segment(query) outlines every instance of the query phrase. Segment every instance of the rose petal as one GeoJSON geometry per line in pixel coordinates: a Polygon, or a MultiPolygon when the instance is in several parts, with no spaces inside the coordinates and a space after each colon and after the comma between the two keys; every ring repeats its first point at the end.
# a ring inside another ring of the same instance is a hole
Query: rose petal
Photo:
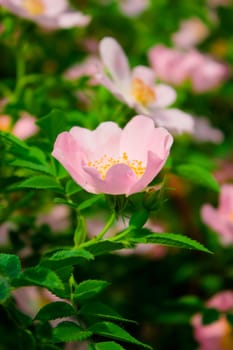
{"type": "Polygon", "coordinates": [[[100,53],[103,63],[104,63],[116,84],[124,89],[129,90],[129,87],[131,78],[130,69],[127,58],[124,52],[121,47],[116,40],[110,37],[106,37],[101,40],[100,45],[100,53]]]}
{"type": "Polygon", "coordinates": [[[175,90],[171,87],[167,85],[163,84],[159,84],[154,87],[154,88],[156,99],[155,97],[155,102],[149,105],[149,110],[153,110],[152,111],[157,108],[161,108],[166,107],[172,104],[176,99],[176,94],[175,90]]]}
{"type": "Polygon", "coordinates": [[[150,86],[154,86],[156,76],[154,71],[151,69],[145,66],[136,66],[132,71],[132,80],[136,78],[137,78],[143,81],[146,85],[150,86]]]}
{"type": "Polygon", "coordinates": [[[95,187],[95,193],[103,193],[117,195],[123,194],[127,194],[130,188],[137,180],[136,174],[132,170],[130,167],[125,164],[116,164],[109,169],[104,180],[100,176],[99,172],[94,168],[86,167],[84,168],[87,174],[92,177],[93,183],[95,187]]]}
{"type": "Polygon", "coordinates": [[[152,116],[151,116],[154,121],[156,125],[164,127],[170,131],[174,133],[181,133],[185,132],[192,133],[194,128],[194,120],[192,116],[178,109],[162,109],[154,112],[152,116]]]}

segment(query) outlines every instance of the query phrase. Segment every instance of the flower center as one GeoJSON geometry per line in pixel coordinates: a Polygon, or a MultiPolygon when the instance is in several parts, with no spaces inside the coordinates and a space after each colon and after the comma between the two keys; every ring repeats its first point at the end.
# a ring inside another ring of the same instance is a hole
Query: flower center
{"type": "Polygon", "coordinates": [[[45,6],[44,5],[43,0],[23,0],[22,4],[24,8],[29,14],[29,15],[34,16],[40,15],[44,14],[45,10],[45,6]]]}
{"type": "Polygon", "coordinates": [[[221,337],[220,341],[221,349],[224,350],[229,350],[233,349],[233,330],[231,326],[227,322],[224,335],[221,337]]]}
{"type": "Polygon", "coordinates": [[[10,131],[11,127],[11,122],[10,117],[6,115],[2,115],[1,117],[0,115],[0,130],[3,131],[7,132],[10,131]]]}
{"type": "Polygon", "coordinates": [[[136,101],[145,106],[151,103],[156,99],[156,95],[154,89],[149,86],[145,84],[142,80],[138,78],[134,78],[132,81],[131,90],[131,92],[136,101]]]}
{"type": "Polygon", "coordinates": [[[138,160],[129,160],[126,152],[123,152],[122,156],[118,158],[114,159],[113,157],[108,157],[105,153],[100,159],[93,161],[88,161],[87,164],[90,167],[94,167],[100,174],[103,180],[106,176],[106,174],[109,169],[113,166],[117,164],[125,164],[131,168],[139,179],[144,173],[146,168],[147,167],[143,166],[143,162],[138,160]]]}

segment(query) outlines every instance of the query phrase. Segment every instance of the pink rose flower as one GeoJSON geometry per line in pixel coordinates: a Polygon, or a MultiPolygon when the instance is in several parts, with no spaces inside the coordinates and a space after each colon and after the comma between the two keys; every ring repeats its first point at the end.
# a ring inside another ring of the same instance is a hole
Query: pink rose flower
{"type": "Polygon", "coordinates": [[[127,58],[122,49],[115,39],[107,37],[100,41],[100,54],[103,64],[107,69],[110,75],[110,77],[102,70],[98,76],[101,84],[105,86],[108,90],[120,100],[138,112],[148,116],[152,118],[157,126],[162,126],[176,132],[190,131],[193,127],[193,120],[189,115],[176,109],[165,109],[175,101],[176,97],[176,91],[171,87],[164,84],[155,84],[155,74],[153,70],[144,66],[137,66],[131,72],[127,58]],[[164,115],[166,112],[166,118],[164,115]]]}
{"type": "Polygon", "coordinates": [[[150,63],[153,68],[160,79],[166,82],[168,82],[174,85],[180,85],[187,81],[190,81],[194,92],[201,93],[215,88],[223,82],[229,75],[229,69],[226,64],[216,61],[212,57],[202,54],[195,50],[185,52],[174,49],[167,48],[162,45],[157,45],[149,50],[148,54],[150,63]]]}
{"type": "Polygon", "coordinates": [[[115,122],[105,122],[100,124],[97,129],[92,131],[79,127],[73,127],[70,131],[59,134],[56,140],[52,154],[66,169],[77,183],[87,191],[93,193],[122,194],[130,195],[134,193],[142,191],[153,179],[159,172],[163,166],[168,156],[173,140],[172,136],[163,128],[155,128],[153,121],[149,118],[140,115],[134,117],[122,130],[115,122]]]}
{"type": "Polygon", "coordinates": [[[216,128],[212,127],[208,119],[204,117],[197,117],[195,118],[194,119],[194,127],[193,138],[198,141],[203,141],[217,143],[217,144],[222,142],[224,138],[222,131],[216,128]]]}
{"type": "Polygon", "coordinates": [[[233,310],[233,291],[224,291],[211,298],[207,304],[208,307],[216,309],[223,313],[218,320],[212,323],[207,325],[203,325],[201,315],[198,314],[194,316],[192,320],[192,324],[194,328],[194,336],[200,345],[199,350],[231,350],[233,347],[233,343],[232,328],[225,317],[224,312],[233,310]]]}
{"type": "Polygon", "coordinates": [[[21,287],[12,292],[13,295],[16,301],[17,307],[24,313],[33,318],[34,318],[39,310],[44,306],[49,303],[63,300],[57,297],[48,290],[44,288],[33,286],[27,286],[25,287],[21,287]]]}
{"type": "Polygon", "coordinates": [[[201,215],[203,222],[209,226],[219,234],[223,245],[233,244],[233,184],[224,184],[221,188],[219,204],[218,208],[213,208],[210,204],[206,204],[202,207],[201,211],[201,215]]]}
{"type": "Polygon", "coordinates": [[[68,0],[2,0],[1,5],[5,7],[15,14],[19,16],[33,21],[37,23],[43,27],[50,29],[63,28],[68,28],[76,26],[86,26],[90,21],[90,17],[82,14],[83,13],[73,10],[71,10],[67,1],[68,0]]]}
{"type": "Polygon", "coordinates": [[[25,112],[23,112],[20,117],[13,126],[12,123],[12,118],[8,115],[0,115],[0,130],[10,132],[17,137],[23,140],[24,140],[34,135],[38,132],[39,129],[37,125],[35,124],[36,118],[32,116],[25,112]]]}
{"type": "Polygon", "coordinates": [[[132,17],[140,15],[149,5],[149,0],[121,0],[119,4],[119,6],[122,12],[123,13],[127,16],[132,17]]]}
{"type": "Polygon", "coordinates": [[[41,225],[46,224],[55,232],[60,232],[65,230],[69,228],[70,224],[70,211],[68,206],[64,205],[55,205],[48,213],[44,214],[40,214],[36,222],[37,225],[41,225]]]}
{"type": "Polygon", "coordinates": [[[177,48],[184,49],[190,49],[195,46],[201,42],[207,37],[209,33],[209,29],[208,28],[203,21],[202,21],[197,17],[193,17],[183,21],[181,21],[179,30],[175,33],[172,36],[172,40],[174,44],[177,48]]]}
{"type": "Polygon", "coordinates": [[[98,84],[98,80],[95,77],[95,76],[102,66],[100,60],[95,56],[88,56],[83,62],[79,63],[76,64],[69,68],[64,74],[65,79],[71,80],[78,79],[84,76],[90,77],[91,79],[89,84],[94,85],[98,84]]]}

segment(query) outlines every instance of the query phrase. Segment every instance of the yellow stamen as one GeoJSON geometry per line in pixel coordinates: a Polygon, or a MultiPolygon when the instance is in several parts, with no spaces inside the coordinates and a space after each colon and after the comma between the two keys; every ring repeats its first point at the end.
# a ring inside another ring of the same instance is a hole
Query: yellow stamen
{"type": "Polygon", "coordinates": [[[224,334],[221,338],[220,341],[221,349],[224,350],[232,350],[233,348],[233,330],[229,323],[226,323],[225,333],[224,334]]]}
{"type": "Polygon", "coordinates": [[[22,5],[24,8],[29,14],[29,15],[34,16],[40,15],[44,14],[45,10],[45,6],[44,5],[43,0],[23,0],[22,5]]]}
{"type": "Polygon", "coordinates": [[[232,222],[233,220],[233,212],[231,212],[229,216],[229,218],[232,222]]]}
{"type": "Polygon", "coordinates": [[[125,164],[130,167],[139,179],[144,173],[146,168],[142,163],[144,162],[137,160],[129,160],[126,152],[123,152],[122,156],[118,158],[114,159],[113,157],[109,157],[105,154],[100,158],[94,161],[88,161],[87,164],[90,167],[94,167],[100,174],[103,180],[106,176],[106,174],[109,169],[113,166],[117,164],[125,164]]]}
{"type": "Polygon", "coordinates": [[[11,127],[11,122],[10,117],[6,115],[2,115],[1,117],[0,115],[0,130],[3,131],[7,132],[10,131],[11,127]]]}
{"type": "Polygon", "coordinates": [[[145,84],[142,80],[138,78],[134,78],[132,81],[131,90],[131,92],[136,101],[145,106],[151,103],[156,99],[156,95],[154,89],[149,86],[145,84]]]}

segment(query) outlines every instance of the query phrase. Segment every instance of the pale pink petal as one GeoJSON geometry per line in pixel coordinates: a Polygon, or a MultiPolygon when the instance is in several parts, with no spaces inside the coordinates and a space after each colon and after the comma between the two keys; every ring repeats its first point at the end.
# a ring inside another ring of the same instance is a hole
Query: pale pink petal
{"type": "Polygon", "coordinates": [[[194,128],[194,122],[193,117],[186,113],[178,109],[172,108],[174,109],[164,109],[158,110],[154,112],[150,115],[151,117],[154,121],[157,126],[164,127],[173,133],[177,133],[177,134],[185,132],[192,133],[194,128]]]}
{"type": "Polygon", "coordinates": [[[215,308],[220,311],[225,312],[232,309],[233,307],[233,291],[229,290],[225,290],[227,291],[223,291],[217,294],[208,301],[207,305],[211,308],[215,308]]]}
{"type": "Polygon", "coordinates": [[[79,144],[85,152],[86,156],[88,160],[96,160],[100,157],[106,152],[110,157],[119,157],[119,148],[120,138],[122,130],[116,123],[112,122],[104,122],[99,125],[95,130],[91,131],[84,128],[78,127],[73,127],[70,131],[70,133],[79,144]]]}
{"type": "Polygon", "coordinates": [[[233,214],[233,185],[231,184],[224,184],[221,186],[221,190],[219,204],[219,212],[226,215],[227,214],[233,214]]]}
{"type": "Polygon", "coordinates": [[[12,133],[19,138],[23,140],[28,138],[36,134],[39,130],[38,126],[35,124],[36,120],[35,117],[31,116],[27,114],[23,114],[20,118],[15,124],[12,130],[12,133]]]}
{"type": "Polygon", "coordinates": [[[136,78],[137,78],[143,81],[146,85],[150,86],[154,86],[156,76],[154,71],[151,69],[145,66],[136,66],[132,71],[132,80],[136,78]]]}
{"type": "Polygon", "coordinates": [[[219,211],[208,204],[205,204],[201,209],[201,215],[203,222],[213,229],[217,233],[221,235],[221,240],[223,244],[227,244],[231,242],[229,241],[233,241],[233,230],[228,227],[228,218],[224,216],[219,214],[219,211]]]}
{"type": "Polygon", "coordinates": [[[128,95],[125,95],[123,90],[122,90],[120,86],[119,86],[106,75],[102,72],[99,71],[95,76],[98,82],[104,86],[115,96],[121,101],[124,103],[128,104],[128,95]]]}
{"type": "Polygon", "coordinates": [[[136,159],[144,161],[148,160],[147,159],[147,153],[150,148],[150,144],[153,133],[155,129],[153,121],[149,117],[138,115],[131,119],[122,131],[122,134],[120,142],[120,153],[126,152],[130,160],[136,159]]]}
{"type": "Polygon", "coordinates": [[[150,151],[148,153],[148,157],[145,171],[141,178],[136,182],[134,186],[131,187],[129,192],[126,194],[130,195],[134,193],[139,192],[145,188],[154,178],[159,172],[161,170],[167,159],[168,154],[167,153],[164,159],[159,158],[157,154],[155,154],[150,151]]]}
{"type": "Polygon", "coordinates": [[[121,9],[122,12],[127,16],[132,17],[136,16],[140,14],[147,8],[149,4],[149,0],[122,0],[119,5],[121,9]]]}
{"type": "Polygon", "coordinates": [[[204,118],[203,118],[198,117],[194,118],[194,129],[193,136],[195,140],[200,141],[207,141],[216,143],[220,143],[223,141],[224,137],[222,131],[216,128],[212,127],[208,119],[204,118]]]}
{"type": "Polygon", "coordinates": [[[152,110],[159,108],[163,108],[168,106],[175,102],[176,98],[176,92],[173,88],[168,85],[163,84],[159,84],[154,87],[154,88],[156,99],[155,97],[155,102],[149,105],[148,109],[154,111],[152,110]]]}
{"type": "Polygon", "coordinates": [[[124,52],[121,47],[116,40],[110,37],[104,37],[100,42],[100,51],[101,59],[111,75],[112,78],[118,86],[120,86],[124,89],[129,89],[130,81],[131,80],[130,69],[127,58],[124,52]]]}
{"type": "Polygon", "coordinates": [[[57,19],[58,27],[63,28],[69,28],[77,26],[79,27],[83,27],[89,24],[91,17],[83,14],[81,12],[73,11],[68,11],[70,12],[65,12],[58,17],[57,19]]]}
{"type": "Polygon", "coordinates": [[[92,183],[92,179],[86,173],[83,169],[83,165],[85,156],[82,150],[79,146],[79,144],[75,141],[74,137],[67,132],[62,132],[64,133],[59,134],[55,142],[54,147],[52,154],[63,166],[70,174],[77,183],[79,184],[89,192],[93,192],[94,188],[92,183]]]}
{"type": "Polygon", "coordinates": [[[84,167],[84,168],[88,175],[92,178],[95,185],[95,193],[104,193],[116,195],[125,193],[127,194],[132,185],[137,181],[136,175],[130,167],[125,164],[117,164],[113,166],[108,170],[105,179],[101,179],[100,175],[96,169],[92,168],[84,167]]]}

